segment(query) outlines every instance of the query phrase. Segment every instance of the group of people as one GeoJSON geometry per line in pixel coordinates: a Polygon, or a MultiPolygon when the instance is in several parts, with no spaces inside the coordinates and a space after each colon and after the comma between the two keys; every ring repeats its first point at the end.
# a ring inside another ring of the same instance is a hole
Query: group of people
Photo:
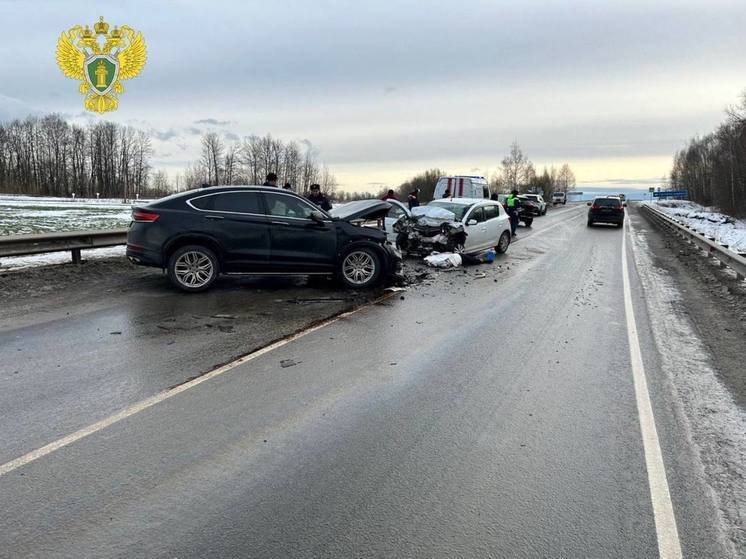
{"type": "MultiPolygon", "coordinates": [[[[415,189],[410,192],[407,199],[408,206],[410,210],[420,205],[419,198],[419,189],[415,189]]],[[[394,200],[399,201],[393,189],[389,189],[385,195],[381,199],[384,201],[390,200],[394,200]]]]}
{"type": "MultiPolygon", "coordinates": [[[[315,183],[309,186],[310,193],[305,197],[311,202],[323,210],[328,211],[332,209],[332,206],[328,198],[321,192],[321,188],[319,184],[315,183]]],[[[267,175],[263,186],[271,186],[278,187],[278,178],[276,174],[271,172],[267,175]]],[[[291,185],[288,181],[282,188],[285,190],[293,190],[291,185]]]]}

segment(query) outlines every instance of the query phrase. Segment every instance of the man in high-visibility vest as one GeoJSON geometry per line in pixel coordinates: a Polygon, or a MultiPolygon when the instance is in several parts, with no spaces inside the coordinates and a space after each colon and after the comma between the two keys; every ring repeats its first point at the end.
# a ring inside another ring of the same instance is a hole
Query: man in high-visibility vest
{"type": "Polygon", "coordinates": [[[516,230],[518,223],[518,211],[520,207],[521,203],[518,197],[518,191],[514,189],[511,193],[507,198],[506,203],[508,213],[510,220],[512,236],[515,237],[516,235],[516,230]]]}

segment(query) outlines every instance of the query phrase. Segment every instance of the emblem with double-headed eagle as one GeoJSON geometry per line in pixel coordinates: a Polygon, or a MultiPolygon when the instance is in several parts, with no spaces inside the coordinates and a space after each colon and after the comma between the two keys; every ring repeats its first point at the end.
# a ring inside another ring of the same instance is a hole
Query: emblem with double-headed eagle
{"type": "Polygon", "coordinates": [[[140,73],[146,62],[146,47],[142,34],[126,26],[115,27],[109,32],[109,26],[102,16],[92,31],[87,27],[76,26],[61,34],[57,46],[57,62],[64,75],[70,78],[81,81],[79,92],[85,95],[85,108],[90,111],[101,113],[116,110],[118,106],[118,96],[125,91],[120,81],[132,79],[140,73]]]}

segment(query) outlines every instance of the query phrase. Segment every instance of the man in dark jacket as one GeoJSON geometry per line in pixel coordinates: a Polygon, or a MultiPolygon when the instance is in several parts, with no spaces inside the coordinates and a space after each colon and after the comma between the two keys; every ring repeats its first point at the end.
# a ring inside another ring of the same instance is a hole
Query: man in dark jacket
{"type": "Polygon", "coordinates": [[[331,204],[326,196],[321,192],[319,184],[312,184],[310,187],[310,192],[307,199],[320,208],[325,211],[328,211],[332,209],[331,204]]]}
{"type": "Polygon", "coordinates": [[[399,201],[393,189],[389,189],[387,193],[381,199],[384,201],[391,199],[399,201]]]}
{"type": "Polygon", "coordinates": [[[266,175],[266,179],[263,185],[264,186],[272,186],[277,187],[277,181],[278,179],[276,174],[272,172],[271,172],[266,175]]]}
{"type": "Polygon", "coordinates": [[[411,211],[414,207],[418,207],[420,205],[418,197],[419,191],[419,189],[415,189],[409,194],[408,199],[408,206],[411,211]]]}
{"type": "Polygon", "coordinates": [[[508,197],[506,201],[506,204],[510,220],[512,236],[515,237],[516,235],[516,231],[519,219],[518,215],[521,202],[518,196],[518,191],[514,189],[508,197]]]}

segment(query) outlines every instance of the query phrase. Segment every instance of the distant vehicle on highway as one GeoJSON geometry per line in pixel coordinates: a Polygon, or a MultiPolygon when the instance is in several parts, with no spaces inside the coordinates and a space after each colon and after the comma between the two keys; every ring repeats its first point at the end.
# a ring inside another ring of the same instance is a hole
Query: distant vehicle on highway
{"type": "Polygon", "coordinates": [[[333,217],[293,192],[272,187],[242,186],[218,186],[176,194],[133,209],[127,240],[126,256],[135,264],[166,269],[171,282],[182,291],[196,292],[208,289],[220,274],[241,275],[335,275],[349,288],[367,288],[399,270],[401,263],[401,254],[387,239],[383,231],[353,225],[350,220],[382,219],[392,206],[382,200],[365,200],[347,204],[333,217]]]}
{"type": "Polygon", "coordinates": [[[463,224],[467,235],[463,251],[468,254],[477,254],[493,247],[499,253],[505,253],[511,241],[511,232],[509,218],[503,207],[499,202],[477,198],[456,198],[452,199],[435,199],[427,205],[446,209],[455,215],[455,219],[463,224]]]}
{"type": "Polygon", "coordinates": [[[566,203],[566,193],[564,192],[554,192],[552,195],[552,201],[553,205],[561,204],[565,205],[566,203]]]}
{"type": "Polygon", "coordinates": [[[542,196],[543,195],[528,193],[530,194],[526,194],[520,195],[525,199],[535,202],[539,209],[539,215],[545,215],[547,210],[547,205],[542,196]]]}
{"type": "Polygon", "coordinates": [[[619,193],[618,196],[622,202],[625,202],[626,200],[626,195],[623,193],[619,193]]]}
{"type": "Polygon", "coordinates": [[[623,225],[625,212],[624,211],[625,204],[616,196],[609,196],[605,197],[596,197],[593,202],[588,202],[587,205],[589,206],[587,222],[588,227],[592,226],[596,223],[605,223],[616,224],[620,229],[623,225]]]}
{"type": "Polygon", "coordinates": [[[441,199],[448,193],[447,197],[452,198],[490,199],[490,191],[489,186],[485,178],[481,176],[447,176],[445,177],[440,177],[435,187],[433,196],[434,200],[441,199]]]}

